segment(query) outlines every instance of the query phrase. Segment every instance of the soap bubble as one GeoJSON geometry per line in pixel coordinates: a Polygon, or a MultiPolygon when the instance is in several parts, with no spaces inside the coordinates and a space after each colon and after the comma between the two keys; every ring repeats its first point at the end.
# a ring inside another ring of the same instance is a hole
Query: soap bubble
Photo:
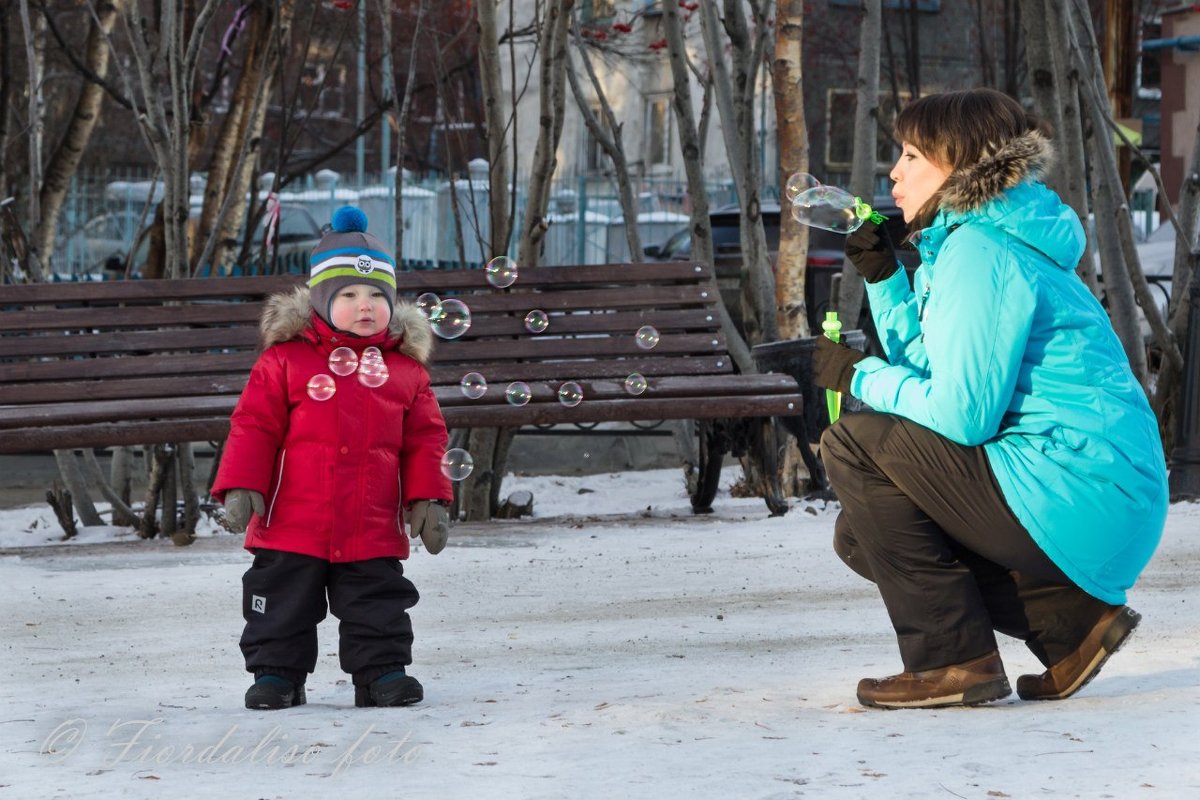
{"type": "Polygon", "coordinates": [[[336,392],[336,386],[333,377],[324,373],[313,374],[307,383],[306,389],[309,396],[316,401],[326,401],[334,396],[336,392]]]}
{"type": "Polygon", "coordinates": [[[792,202],[791,211],[793,219],[803,224],[839,233],[849,233],[859,228],[863,222],[856,213],[856,198],[841,188],[829,186],[818,186],[800,193],[792,202]]]}
{"type": "Polygon", "coordinates": [[[542,333],[548,328],[549,322],[548,315],[543,311],[535,309],[528,312],[524,320],[526,329],[533,333],[542,333]]]}
{"type": "Polygon", "coordinates": [[[506,256],[498,256],[487,262],[485,270],[488,283],[497,288],[506,288],[512,285],[518,278],[518,269],[516,264],[506,256]]]}
{"type": "Polygon", "coordinates": [[[330,371],[337,375],[342,376],[350,375],[358,368],[359,360],[357,355],[352,348],[342,346],[335,349],[331,352],[328,358],[328,367],[330,371]]]}
{"type": "Polygon", "coordinates": [[[650,325],[646,325],[639,328],[635,335],[635,340],[636,344],[640,349],[647,350],[653,349],[660,342],[660,335],[656,328],[650,325]]]}
{"type": "Polygon", "coordinates": [[[389,378],[389,372],[387,367],[381,360],[377,362],[375,361],[365,360],[360,363],[357,375],[360,383],[370,388],[377,388],[385,383],[389,378]]]}
{"type": "Polygon", "coordinates": [[[370,346],[363,350],[362,359],[364,362],[369,361],[383,362],[383,356],[381,351],[378,347],[370,346]]]}
{"type": "Polygon", "coordinates": [[[434,311],[430,319],[432,328],[439,337],[446,339],[454,339],[464,334],[469,328],[471,324],[471,314],[469,308],[461,301],[454,299],[441,301],[434,311]]]}
{"type": "Polygon", "coordinates": [[[439,296],[431,292],[421,293],[417,298],[416,303],[418,308],[427,319],[431,318],[434,310],[441,302],[439,296]]]}
{"type": "Polygon", "coordinates": [[[787,201],[792,202],[802,193],[821,184],[815,177],[810,174],[802,172],[796,172],[791,175],[785,183],[784,192],[787,201]]]}
{"type": "Polygon", "coordinates": [[[576,382],[565,382],[559,388],[557,394],[559,402],[566,407],[574,407],[580,404],[583,399],[583,391],[581,386],[576,382]]]}
{"type": "Polygon", "coordinates": [[[645,377],[642,374],[634,372],[627,376],[624,381],[624,388],[627,393],[635,396],[643,394],[646,390],[648,385],[645,377]]]}
{"type": "Polygon", "coordinates": [[[516,406],[524,406],[531,400],[531,389],[526,382],[516,381],[509,384],[506,389],[505,394],[506,401],[510,404],[516,406]]]}
{"type": "Polygon", "coordinates": [[[473,458],[467,451],[461,448],[453,448],[446,451],[441,460],[441,470],[444,476],[452,481],[461,481],[469,476],[473,470],[473,458]]]}
{"type": "Polygon", "coordinates": [[[486,392],[488,387],[485,379],[483,375],[477,372],[470,372],[463,376],[460,382],[460,385],[463,395],[470,399],[480,399],[486,392]]]}

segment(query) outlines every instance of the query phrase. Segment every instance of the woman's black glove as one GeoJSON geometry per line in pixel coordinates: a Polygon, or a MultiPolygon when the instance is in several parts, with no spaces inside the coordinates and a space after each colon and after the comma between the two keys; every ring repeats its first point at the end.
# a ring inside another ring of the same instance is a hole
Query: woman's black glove
{"type": "Polygon", "coordinates": [[[881,224],[877,224],[868,219],[856,230],[847,237],[845,244],[845,253],[861,274],[867,283],[876,283],[891,277],[898,269],[896,255],[885,226],[881,224]]]}
{"type": "Polygon", "coordinates": [[[825,336],[820,336],[813,358],[814,382],[817,386],[848,394],[851,393],[851,383],[854,373],[853,366],[866,357],[864,353],[838,342],[834,342],[825,336]]]}

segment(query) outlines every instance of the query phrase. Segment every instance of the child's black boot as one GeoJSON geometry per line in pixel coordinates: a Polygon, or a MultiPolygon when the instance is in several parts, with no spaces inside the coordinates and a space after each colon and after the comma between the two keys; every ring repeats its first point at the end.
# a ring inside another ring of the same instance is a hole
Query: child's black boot
{"type": "Polygon", "coordinates": [[[255,682],[246,692],[245,703],[247,708],[257,710],[277,710],[306,704],[305,684],[294,682],[285,677],[273,674],[262,674],[257,676],[255,682]]]}
{"type": "Polygon", "coordinates": [[[355,707],[374,707],[405,706],[414,704],[423,700],[423,687],[416,678],[407,675],[404,669],[400,668],[386,673],[372,681],[367,685],[355,685],[355,707]]]}

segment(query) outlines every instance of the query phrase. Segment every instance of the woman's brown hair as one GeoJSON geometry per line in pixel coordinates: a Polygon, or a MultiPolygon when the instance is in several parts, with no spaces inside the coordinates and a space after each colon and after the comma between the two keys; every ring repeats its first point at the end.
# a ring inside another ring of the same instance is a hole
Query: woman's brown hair
{"type": "MultiPolygon", "coordinates": [[[[1050,127],[1034,115],[1029,113],[1014,98],[992,89],[979,88],[927,95],[910,103],[897,116],[895,127],[896,138],[913,146],[932,162],[953,172],[973,165],[992,154],[1011,139],[1034,130],[1050,136],[1050,127]]],[[[913,229],[927,226],[937,212],[941,199],[941,191],[935,193],[914,218],[913,229]]]]}

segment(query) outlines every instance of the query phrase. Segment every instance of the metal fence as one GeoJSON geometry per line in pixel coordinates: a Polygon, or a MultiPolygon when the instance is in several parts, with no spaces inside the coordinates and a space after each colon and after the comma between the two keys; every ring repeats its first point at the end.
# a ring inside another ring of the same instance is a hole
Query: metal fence
{"type": "MultiPolygon", "coordinates": [[[[145,259],[144,233],[162,196],[162,187],[150,173],[84,173],[73,180],[59,226],[51,267],[58,280],[97,279],[124,266],[132,249],[134,272],[145,259]]],[[[406,180],[402,188],[404,237],[400,262],[407,269],[431,269],[461,266],[478,267],[497,254],[488,252],[490,203],[485,162],[475,162],[467,178],[406,180]]],[[[542,262],[546,265],[620,263],[639,259],[643,254],[630,254],[614,182],[601,179],[569,178],[554,181],[542,262]]],[[[282,226],[289,226],[293,255],[310,248],[337,207],[348,204],[360,206],[371,220],[371,231],[395,249],[395,174],[370,177],[362,187],[330,170],[308,177],[302,186],[278,193],[282,226]]],[[[659,244],[688,223],[687,187],[680,181],[640,180],[635,184],[638,234],[643,246],[659,244]]],[[[527,200],[528,179],[516,181],[515,192],[504,197],[505,204],[515,199],[514,231],[521,231],[527,200]]],[[[707,188],[710,207],[717,208],[737,201],[730,182],[713,182],[707,188]]],[[[203,176],[193,176],[191,208],[197,216],[203,200],[203,176]]],[[[304,270],[304,258],[286,258],[287,269],[304,270]]],[[[515,258],[518,235],[514,232],[507,255],[515,258]]],[[[260,199],[266,198],[266,188],[258,190],[260,199]]]]}

